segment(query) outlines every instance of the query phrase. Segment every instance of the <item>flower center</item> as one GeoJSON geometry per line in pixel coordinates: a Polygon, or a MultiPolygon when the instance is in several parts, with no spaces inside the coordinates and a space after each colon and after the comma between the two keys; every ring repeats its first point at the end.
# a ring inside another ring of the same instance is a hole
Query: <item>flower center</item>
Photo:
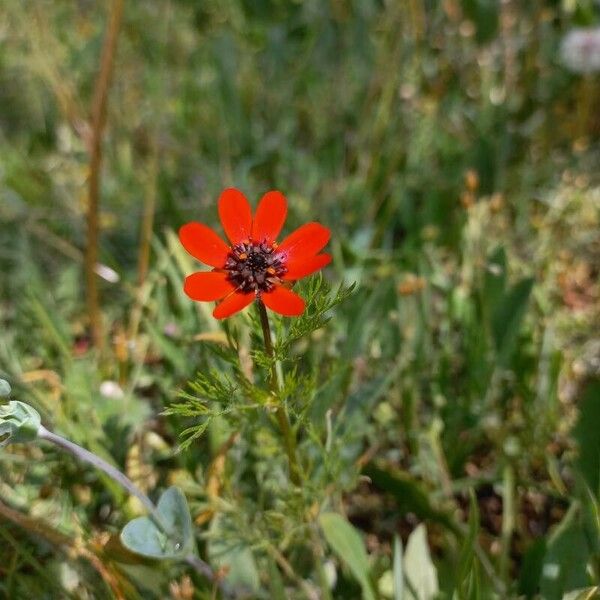
{"type": "Polygon", "coordinates": [[[233,246],[230,251],[224,268],[228,273],[228,278],[237,289],[243,293],[253,292],[257,293],[270,291],[277,282],[287,271],[281,257],[275,253],[275,247],[265,242],[260,243],[252,240],[246,240],[233,246]]]}

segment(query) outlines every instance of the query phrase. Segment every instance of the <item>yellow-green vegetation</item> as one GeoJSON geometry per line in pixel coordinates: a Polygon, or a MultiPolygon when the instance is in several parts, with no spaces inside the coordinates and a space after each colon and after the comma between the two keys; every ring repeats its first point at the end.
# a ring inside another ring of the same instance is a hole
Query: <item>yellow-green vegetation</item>
{"type": "Polygon", "coordinates": [[[0,379],[0,434],[0,597],[11,600],[215,598],[432,599],[594,598],[600,584],[600,115],[600,5],[592,0],[441,0],[157,0],[153,2],[8,0],[0,4],[0,379]],[[195,303],[182,293],[183,277],[200,268],[176,239],[179,226],[195,219],[218,229],[216,202],[223,188],[239,187],[254,204],[268,189],[282,190],[290,204],[285,233],[310,220],[331,228],[332,265],[295,286],[309,304],[302,318],[271,317],[272,348],[254,307],[221,323],[212,317],[212,305],[195,303]],[[572,58],[578,43],[560,44],[574,28],[587,28],[585,53],[572,58]]]}

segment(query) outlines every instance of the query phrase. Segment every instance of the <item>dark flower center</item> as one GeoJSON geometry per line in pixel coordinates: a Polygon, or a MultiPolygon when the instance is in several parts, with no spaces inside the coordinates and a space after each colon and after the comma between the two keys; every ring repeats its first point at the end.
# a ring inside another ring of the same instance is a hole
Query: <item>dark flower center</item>
{"type": "Polygon", "coordinates": [[[228,278],[239,292],[246,293],[253,292],[257,293],[270,291],[287,270],[280,256],[276,253],[274,245],[263,242],[256,242],[252,240],[247,240],[233,246],[230,251],[224,268],[228,273],[228,278]]]}

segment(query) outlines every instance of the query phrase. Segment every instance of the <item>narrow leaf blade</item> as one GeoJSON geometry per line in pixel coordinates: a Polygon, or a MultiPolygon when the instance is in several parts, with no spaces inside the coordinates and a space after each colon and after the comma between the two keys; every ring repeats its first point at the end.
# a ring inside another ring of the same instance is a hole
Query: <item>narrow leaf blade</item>
{"type": "Polygon", "coordinates": [[[363,596],[366,600],[375,600],[373,589],[369,577],[369,570],[368,557],[362,539],[354,527],[343,517],[336,513],[325,513],[320,516],[319,521],[327,542],[338,556],[348,567],[354,576],[361,585],[363,596]]]}

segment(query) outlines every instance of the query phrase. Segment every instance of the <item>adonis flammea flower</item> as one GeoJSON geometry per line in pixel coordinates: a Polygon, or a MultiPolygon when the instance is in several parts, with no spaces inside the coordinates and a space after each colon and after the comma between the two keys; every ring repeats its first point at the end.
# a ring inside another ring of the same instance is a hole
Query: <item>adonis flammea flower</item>
{"type": "Polygon", "coordinates": [[[600,27],[594,28],[579,28],[571,30],[564,38],[561,45],[561,54],[562,60],[566,67],[574,72],[582,74],[596,72],[600,71],[600,27]]]}
{"type": "Polygon", "coordinates": [[[179,230],[179,238],[185,249],[195,258],[214,268],[209,272],[197,272],[185,278],[184,291],[192,299],[198,301],[221,301],[212,313],[216,319],[226,318],[243,309],[259,298],[269,309],[286,316],[296,316],[301,314],[305,307],[304,300],[290,289],[293,282],[319,270],[331,262],[331,256],[325,253],[319,254],[330,238],[330,230],[316,222],[307,223],[294,231],[279,244],[275,241],[283,226],[287,213],[287,201],[279,191],[270,191],[263,196],[253,217],[250,205],[244,195],[238,189],[230,188],[223,191],[219,199],[218,210],[223,229],[230,242],[228,246],[209,226],[196,222],[188,223],[179,230]]]}

